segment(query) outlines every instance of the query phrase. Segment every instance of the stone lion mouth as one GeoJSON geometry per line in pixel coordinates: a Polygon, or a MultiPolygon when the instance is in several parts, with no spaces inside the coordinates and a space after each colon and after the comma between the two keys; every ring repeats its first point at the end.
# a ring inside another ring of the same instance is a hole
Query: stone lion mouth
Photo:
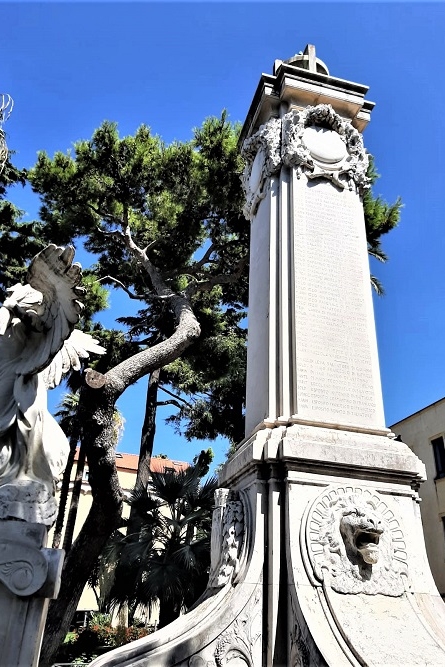
{"type": "Polygon", "coordinates": [[[358,550],[365,549],[371,550],[373,549],[377,549],[378,547],[381,533],[364,531],[360,531],[356,538],[356,546],[358,550]]]}
{"type": "Polygon", "coordinates": [[[374,565],[378,562],[380,553],[379,552],[379,546],[380,536],[383,531],[361,531],[357,534],[355,542],[357,550],[367,565],[374,565]]]}

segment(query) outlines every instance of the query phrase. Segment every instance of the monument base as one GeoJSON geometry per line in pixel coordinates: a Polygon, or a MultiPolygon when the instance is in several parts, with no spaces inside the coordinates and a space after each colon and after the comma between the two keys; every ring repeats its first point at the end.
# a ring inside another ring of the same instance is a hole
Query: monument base
{"type": "Polygon", "coordinates": [[[197,667],[235,667],[331,665],[335,667],[370,664],[382,667],[445,664],[445,607],[434,584],[425,553],[417,489],[424,476],[424,466],[406,445],[390,437],[295,423],[289,427],[264,428],[243,443],[221,473],[221,483],[229,488],[218,492],[212,532],[212,564],[208,588],[195,607],[172,624],[154,634],[99,657],[92,665],[139,665],[197,667]]]}
{"type": "Polygon", "coordinates": [[[60,584],[60,577],[64,554],[63,550],[49,549],[45,548],[47,533],[46,527],[41,524],[37,524],[11,520],[1,520],[0,526],[0,667],[37,667],[49,601],[57,596],[60,584]]]}

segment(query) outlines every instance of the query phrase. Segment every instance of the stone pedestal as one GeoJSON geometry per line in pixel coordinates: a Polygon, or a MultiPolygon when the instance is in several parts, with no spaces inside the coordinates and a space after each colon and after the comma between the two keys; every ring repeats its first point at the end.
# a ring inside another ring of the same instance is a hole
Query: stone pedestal
{"type": "Polygon", "coordinates": [[[364,100],[367,87],[332,77],[310,47],[288,62],[276,61],[274,75],[263,75],[243,129],[245,213],[252,223],[250,277],[246,437],[223,469],[212,534],[212,569],[207,590],[195,608],[158,633],[105,655],[92,665],[211,667],[301,667],[328,665],[335,667],[369,665],[384,667],[445,664],[445,607],[435,587],[426,556],[418,503],[418,488],[425,476],[424,466],[414,454],[385,428],[372,304],[362,198],[366,188],[368,160],[361,135],[374,105],[364,100]]]}
{"type": "Polygon", "coordinates": [[[56,597],[59,589],[64,551],[45,548],[47,529],[41,524],[33,524],[20,521],[2,520],[0,526],[0,667],[37,667],[49,600],[56,597]]]}

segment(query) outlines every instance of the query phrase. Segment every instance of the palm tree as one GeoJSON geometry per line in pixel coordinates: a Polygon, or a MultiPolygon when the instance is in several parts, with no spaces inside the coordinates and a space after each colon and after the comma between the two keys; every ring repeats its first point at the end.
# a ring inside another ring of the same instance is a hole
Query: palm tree
{"type": "Polygon", "coordinates": [[[215,477],[202,481],[205,470],[199,460],[196,464],[181,472],[167,469],[160,473],[152,473],[148,485],[135,488],[128,502],[141,518],[142,528],[140,532],[125,535],[119,530],[114,535],[101,559],[101,608],[108,610],[128,604],[129,616],[133,616],[138,606],[143,605],[151,610],[154,604],[159,604],[159,627],[163,627],[178,617],[182,610],[189,608],[204,591],[207,583],[210,560],[210,544],[211,518],[214,493],[218,483],[215,477]]]}

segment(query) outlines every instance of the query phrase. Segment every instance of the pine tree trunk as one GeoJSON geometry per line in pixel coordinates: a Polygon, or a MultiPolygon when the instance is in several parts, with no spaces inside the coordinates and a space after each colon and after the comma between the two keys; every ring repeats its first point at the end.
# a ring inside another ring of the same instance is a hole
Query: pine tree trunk
{"type": "Polygon", "coordinates": [[[80,532],[65,559],[62,575],[61,588],[57,599],[50,602],[43,640],[39,667],[51,667],[58,649],[68,630],[85,586],[98,558],[111,534],[119,526],[123,501],[115,461],[113,433],[114,396],[104,392],[100,393],[87,387],[82,390],[85,394],[85,405],[92,407],[96,398],[96,407],[89,412],[85,409],[82,424],[82,440],[81,447],[87,456],[91,481],[93,500],[89,514],[80,532]]]}
{"type": "MultiPolygon", "coordinates": [[[[94,390],[84,384],[80,400],[85,399],[82,421],[82,441],[88,461],[93,500],[89,514],[64,563],[61,587],[58,598],[50,603],[43,641],[39,667],[51,667],[57,651],[67,632],[84,588],[101,552],[112,533],[118,528],[121,518],[123,497],[118,478],[115,460],[115,426],[113,420],[116,401],[126,388],[147,374],[176,360],[190,344],[199,337],[200,328],[189,303],[183,296],[171,293],[171,306],[177,321],[175,332],[166,340],[125,360],[106,373],[104,385],[94,390]]],[[[153,266],[149,264],[151,280],[156,282],[155,290],[159,295],[170,294],[153,266]]]]}

